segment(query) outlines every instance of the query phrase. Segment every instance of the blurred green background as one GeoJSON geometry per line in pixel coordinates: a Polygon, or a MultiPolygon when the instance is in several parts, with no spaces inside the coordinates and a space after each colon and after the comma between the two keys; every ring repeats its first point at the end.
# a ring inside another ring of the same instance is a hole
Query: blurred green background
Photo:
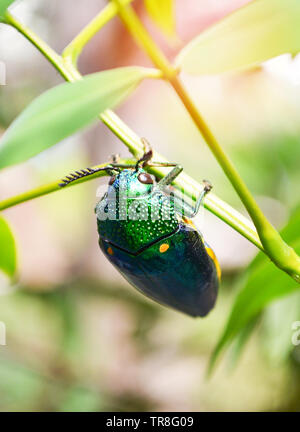
{"type": "MultiPolygon", "coordinates": [[[[0,411],[187,410],[260,410],[300,410],[300,348],[292,345],[291,323],[300,319],[300,297],[299,292],[275,302],[264,311],[239,360],[235,363],[233,350],[222,361],[210,379],[205,378],[209,358],[225,324],[236,294],[242,283],[246,268],[258,251],[254,246],[219,220],[206,212],[203,227],[204,235],[218,257],[224,274],[217,305],[207,318],[196,320],[159,306],[137,293],[103,257],[98,247],[94,209],[98,184],[105,184],[107,180],[97,180],[20,205],[5,212],[18,241],[19,281],[12,287],[0,279],[0,319],[7,328],[7,346],[0,346],[0,411]]],[[[300,174],[300,58],[287,55],[270,61],[260,68],[244,73],[210,77],[182,77],[195,101],[236,165],[268,217],[279,230],[286,223],[291,212],[300,202],[299,190],[300,174]]],[[[206,177],[214,184],[214,192],[243,213],[241,203],[174,93],[164,82],[146,81],[116,112],[140,136],[146,136],[159,152],[183,165],[187,173],[199,181],[206,177]]],[[[3,171],[0,177],[0,198],[3,199],[65,175],[70,171],[106,161],[112,153],[129,154],[115,136],[103,125],[99,123],[25,163],[3,171]]],[[[0,60],[6,63],[7,84],[0,87],[0,135],[31,100],[47,89],[61,82],[61,78],[30,44],[12,29],[0,25],[0,60]]],[[[73,0],[26,0],[14,7],[14,13],[59,52],[106,3],[100,0],[78,1],[75,8],[73,0]]],[[[80,60],[80,72],[87,73],[128,64],[150,64],[127,34],[118,19],[114,19],[87,45],[80,60]]],[[[209,25],[248,1],[178,0],[176,4],[177,26],[180,39],[184,44],[209,25]]],[[[141,3],[137,0],[134,5],[144,21],[169,56],[174,55],[181,45],[169,46],[149,20],[141,3]]]]}

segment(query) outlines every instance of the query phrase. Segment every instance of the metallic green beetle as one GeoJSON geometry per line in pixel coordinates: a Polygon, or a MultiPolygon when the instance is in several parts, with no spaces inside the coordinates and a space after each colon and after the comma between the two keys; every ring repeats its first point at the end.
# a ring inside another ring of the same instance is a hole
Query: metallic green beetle
{"type": "Polygon", "coordinates": [[[192,316],[206,316],[216,302],[220,273],[220,268],[214,253],[204,240],[200,232],[190,219],[198,213],[203,197],[212,188],[208,182],[204,182],[204,188],[193,209],[184,202],[180,202],[170,190],[170,185],[182,171],[180,165],[151,162],[153,151],[148,149],[148,143],[143,139],[145,150],[143,157],[134,165],[119,165],[116,160],[111,164],[103,168],[82,170],[64,179],[60,186],[64,186],[72,181],[100,170],[106,170],[110,175],[108,190],[97,204],[96,209],[100,248],[108,259],[134,287],[148,297],[163,305],[168,306],[192,316]],[[145,166],[170,166],[174,168],[157,183],[155,178],[144,170],[145,166]]]}

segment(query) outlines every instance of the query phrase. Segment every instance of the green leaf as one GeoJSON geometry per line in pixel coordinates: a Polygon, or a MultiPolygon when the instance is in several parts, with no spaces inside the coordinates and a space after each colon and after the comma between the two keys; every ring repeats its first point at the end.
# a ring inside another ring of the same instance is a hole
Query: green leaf
{"type": "Polygon", "coordinates": [[[175,37],[175,21],[174,4],[174,0],[145,0],[145,4],[147,11],[149,15],[159,28],[169,37],[175,37]]]}
{"type": "Polygon", "coordinates": [[[0,22],[3,21],[5,21],[5,16],[4,16],[7,9],[15,0],[0,0],[0,22]]]}
{"type": "Polygon", "coordinates": [[[298,321],[300,316],[300,290],[290,295],[285,297],[279,301],[274,302],[264,311],[261,330],[263,341],[263,347],[268,357],[272,362],[272,364],[278,364],[285,361],[291,353],[295,347],[291,342],[292,330],[292,326],[293,322],[298,321]]]}
{"type": "Polygon", "coordinates": [[[238,335],[235,338],[232,345],[230,353],[230,369],[233,370],[237,364],[238,360],[241,355],[255,328],[256,328],[259,321],[260,316],[259,315],[249,321],[240,331],[238,335]]]}
{"type": "Polygon", "coordinates": [[[300,0],[257,0],[250,3],[231,14],[198,36],[185,47],[177,57],[176,64],[185,71],[192,74],[218,74],[228,71],[239,70],[254,66],[276,56],[287,53],[296,54],[300,49],[300,0]]]}
{"type": "Polygon", "coordinates": [[[15,274],[16,268],[16,248],[14,238],[10,228],[5,219],[0,215],[0,269],[9,276],[11,277],[15,274]]]}
{"type": "MultiPolygon", "coordinates": [[[[221,353],[246,326],[268,305],[273,301],[293,293],[300,289],[300,285],[284,272],[279,269],[263,254],[260,252],[250,265],[246,279],[239,293],[236,298],[224,331],[219,340],[211,359],[209,368],[210,372],[214,366],[217,359],[221,353]]],[[[293,246],[298,254],[300,254],[300,206],[294,213],[290,220],[289,224],[281,231],[283,238],[293,246]]]]}
{"type": "Polygon", "coordinates": [[[98,114],[106,109],[114,107],[127,97],[144,77],[157,77],[157,70],[135,67],[125,67],[92,74],[74,83],[68,83],[62,84],[46,92],[33,101],[10,126],[0,142],[0,168],[22,162],[48,148],[96,120],[98,114]]]}

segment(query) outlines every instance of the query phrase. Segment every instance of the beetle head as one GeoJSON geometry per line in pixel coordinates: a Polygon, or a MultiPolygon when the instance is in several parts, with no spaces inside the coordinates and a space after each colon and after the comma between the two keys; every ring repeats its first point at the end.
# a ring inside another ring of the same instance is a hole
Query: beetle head
{"type": "Polygon", "coordinates": [[[156,183],[154,176],[148,173],[142,168],[138,168],[137,170],[131,169],[125,169],[115,175],[111,176],[109,183],[107,194],[108,200],[115,199],[116,195],[119,197],[134,199],[142,199],[143,197],[147,197],[151,194],[156,183]]]}

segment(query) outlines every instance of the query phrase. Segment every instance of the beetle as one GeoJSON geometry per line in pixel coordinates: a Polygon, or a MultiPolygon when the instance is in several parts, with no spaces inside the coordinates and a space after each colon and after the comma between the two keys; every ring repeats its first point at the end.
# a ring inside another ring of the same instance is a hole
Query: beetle
{"type": "Polygon", "coordinates": [[[220,277],[220,267],[213,251],[208,245],[192,220],[199,210],[204,197],[213,187],[205,180],[203,190],[193,208],[183,201],[180,208],[178,199],[169,186],[184,169],[178,164],[152,162],[153,153],[146,140],[142,139],[144,146],[144,155],[133,165],[120,164],[115,156],[112,163],[104,167],[94,169],[88,168],[67,176],[60,184],[60,188],[82,177],[104,170],[110,175],[107,191],[95,207],[99,238],[99,246],[109,261],[114,265],[130,284],[146,296],[159,303],[195,317],[206,316],[215,305],[220,277]],[[173,168],[165,177],[157,181],[154,176],[148,173],[145,168],[156,166],[173,168]]]}

